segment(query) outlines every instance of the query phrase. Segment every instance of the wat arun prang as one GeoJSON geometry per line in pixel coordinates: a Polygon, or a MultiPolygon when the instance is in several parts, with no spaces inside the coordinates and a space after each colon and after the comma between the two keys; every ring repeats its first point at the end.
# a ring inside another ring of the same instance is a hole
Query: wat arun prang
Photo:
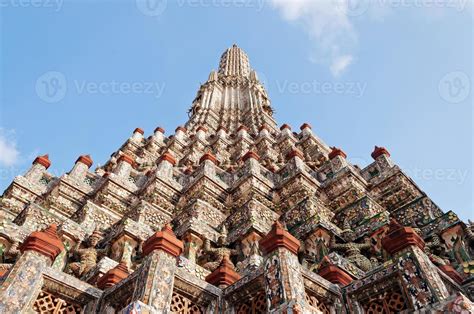
{"type": "Polygon", "coordinates": [[[14,179],[1,198],[0,251],[0,313],[310,313],[391,313],[416,311],[466,313],[474,309],[474,238],[474,225],[464,223],[451,211],[443,212],[392,160],[388,149],[376,146],[371,155],[374,161],[363,169],[349,163],[344,150],[326,145],[305,122],[298,131],[286,124],[278,127],[265,89],[250,66],[247,55],[235,45],[222,54],[218,72],[212,71],[192,103],[189,120],[169,135],[159,126],[148,138],[139,127],[103,166],[90,170],[93,162],[89,155],[80,156],[68,173],[56,178],[46,170],[52,165],[48,155],[36,157],[30,170],[14,179]]]}

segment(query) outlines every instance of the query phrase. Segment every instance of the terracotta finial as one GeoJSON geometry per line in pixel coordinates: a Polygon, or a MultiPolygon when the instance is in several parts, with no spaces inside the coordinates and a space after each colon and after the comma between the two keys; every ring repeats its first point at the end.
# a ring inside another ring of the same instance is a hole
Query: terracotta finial
{"type": "Polygon", "coordinates": [[[285,129],[287,129],[291,131],[291,126],[287,124],[283,124],[280,128],[281,132],[282,131],[285,129]]]}
{"type": "Polygon", "coordinates": [[[382,147],[375,146],[374,150],[371,154],[371,156],[374,160],[378,158],[379,156],[384,155],[388,155],[386,156],[390,157],[390,154],[386,148],[382,147]]]}
{"type": "Polygon", "coordinates": [[[303,130],[307,128],[310,129],[312,129],[311,125],[307,123],[303,123],[300,127],[300,130],[303,130]]]}
{"type": "Polygon", "coordinates": [[[218,268],[216,269],[210,274],[206,277],[206,281],[216,286],[223,287],[229,286],[241,278],[239,274],[234,270],[234,266],[230,260],[229,255],[224,255],[224,256],[218,268]]]}
{"type": "Polygon", "coordinates": [[[62,242],[57,233],[57,224],[52,224],[42,231],[36,231],[30,234],[20,246],[20,250],[22,253],[26,251],[35,251],[50,258],[52,262],[60,252],[64,250],[64,246],[62,242]]]}
{"type": "Polygon", "coordinates": [[[144,134],[144,130],[140,128],[136,128],[133,133],[139,133],[143,135],[144,134]]]}
{"type": "Polygon", "coordinates": [[[172,164],[172,166],[175,166],[176,164],[176,160],[169,152],[165,152],[160,158],[160,164],[162,161],[166,161],[172,164]]]}
{"type": "Polygon", "coordinates": [[[304,159],[304,155],[302,151],[297,148],[293,148],[287,155],[287,159],[291,159],[295,157],[297,157],[303,160],[304,159]]]}
{"type": "Polygon", "coordinates": [[[106,272],[103,276],[99,278],[97,282],[97,286],[101,289],[105,289],[111,287],[128,277],[129,273],[128,267],[124,261],[121,261],[118,265],[106,272]]]}
{"type": "Polygon", "coordinates": [[[382,240],[382,246],[389,254],[393,255],[407,247],[412,246],[416,246],[423,250],[425,245],[424,241],[413,228],[403,226],[396,221],[396,220],[392,218],[389,225],[389,229],[387,234],[382,240]]]}
{"type": "Polygon", "coordinates": [[[240,125],[237,130],[237,132],[238,132],[242,130],[247,131],[245,132],[249,132],[248,126],[247,128],[245,125],[240,125]]]}
{"type": "Polygon", "coordinates": [[[321,266],[318,271],[318,274],[325,279],[333,283],[338,285],[345,286],[352,282],[353,278],[349,274],[339,267],[333,264],[326,255],[321,262],[321,266]]]}
{"type": "Polygon", "coordinates": [[[157,133],[155,132],[159,132],[163,134],[165,133],[165,131],[162,127],[159,127],[155,128],[154,132],[157,133]]]}
{"type": "Polygon", "coordinates": [[[208,160],[215,164],[216,165],[218,164],[218,160],[217,159],[213,154],[209,153],[206,153],[200,158],[199,162],[200,164],[207,160],[208,160]]]}
{"type": "Polygon", "coordinates": [[[76,163],[80,162],[84,164],[89,168],[92,166],[93,162],[93,161],[90,156],[91,155],[80,155],[76,161],[76,163]]]}
{"type": "Polygon", "coordinates": [[[347,156],[343,150],[339,148],[333,147],[332,148],[332,149],[328,156],[331,160],[338,156],[340,156],[345,159],[347,156]]]}
{"type": "Polygon", "coordinates": [[[47,169],[51,166],[51,161],[49,160],[49,156],[48,154],[44,154],[46,155],[36,157],[32,164],[39,164],[43,166],[47,169]]]}
{"type": "Polygon", "coordinates": [[[268,254],[272,252],[279,247],[288,249],[291,252],[296,255],[298,254],[298,250],[300,246],[300,242],[293,236],[289,232],[284,229],[281,223],[277,220],[273,225],[271,231],[260,241],[260,245],[264,253],[264,254],[268,254]]]}
{"type": "Polygon", "coordinates": [[[208,131],[206,127],[202,126],[199,126],[196,130],[196,132],[203,131],[203,132],[207,132],[208,131]]]}
{"type": "Polygon", "coordinates": [[[187,129],[186,128],[182,126],[178,126],[175,130],[175,134],[176,133],[179,131],[183,131],[182,132],[186,133],[187,129]]]}
{"type": "Polygon", "coordinates": [[[166,224],[161,230],[157,232],[147,239],[143,245],[143,253],[145,256],[156,250],[160,250],[165,252],[175,257],[179,256],[182,252],[184,248],[183,242],[181,240],[177,239],[169,224],[166,224]]]}
{"type": "Polygon", "coordinates": [[[125,162],[133,166],[135,162],[134,162],[133,158],[128,155],[124,154],[120,156],[117,161],[118,163],[123,162],[125,162]]]}
{"type": "Polygon", "coordinates": [[[252,158],[258,161],[259,159],[260,161],[260,156],[256,153],[250,150],[242,157],[242,161],[244,161],[244,162],[249,159],[252,158]]]}

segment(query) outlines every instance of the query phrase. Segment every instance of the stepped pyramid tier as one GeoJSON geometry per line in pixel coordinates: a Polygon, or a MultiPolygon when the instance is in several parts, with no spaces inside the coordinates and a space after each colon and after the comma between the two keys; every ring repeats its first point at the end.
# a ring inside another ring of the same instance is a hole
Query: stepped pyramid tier
{"type": "Polygon", "coordinates": [[[16,177],[0,198],[0,313],[34,312],[45,313],[244,313],[349,313],[442,312],[465,313],[474,311],[474,224],[461,221],[454,212],[441,210],[393,160],[387,148],[377,146],[366,154],[374,160],[363,169],[349,161],[350,152],[324,143],[307,122],[297,129],[287,124],[276,125],[268,96],[243,50],[234,45],[223,53],[217,72],[212,72],[192,103],[189,120],[171,132],[158,127],[149,135],[138,127],[105,164],[94,169],[91,155],[78,156],[70,171],[58,177],[47,171],[54,162],[54,156],[43,155],[36,158],[27,172],[16,177]]]}

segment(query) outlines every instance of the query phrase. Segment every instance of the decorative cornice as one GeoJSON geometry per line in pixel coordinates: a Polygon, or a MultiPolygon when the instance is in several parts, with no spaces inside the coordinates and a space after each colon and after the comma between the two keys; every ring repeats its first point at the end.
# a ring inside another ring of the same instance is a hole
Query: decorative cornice
{"type": "Polygon", "coordinates": [[[143,253],[145,256],[149,254],[155,250],[160,250],[165,252],[175,257],[179,256],[182,252],[184,247],[183,242],[176,238],[176,237],[172,230],[170,225],[166,224],[161,231],[157,232],[145,241],[143,245],[143,253]]]}
{"type": "Polygon", "coordinates": [[[22,253],[26,251],[35,251],[41,254],[50,258],[53,263],[54,259],[64,250],[63,244],[57,233],[57,225],[53,224],[42,231],[36,231],[31,233],[20,246],[20,250],[22,253]]]}
{"type": "Polygon", "coordinates": [[[442,266],[438,266],[444,273],[452,279],[458,284],[461,285],[464,280],[464,278],[450,265],[440,265],[442,266]]]}
{"type": "Polygon", "coordinates": [[[281,247],[287,249],[294,254],[297,255],[300,246],[300,242],[293,236],[287,231],[283,229],[283,227],[279,221],[276,221],[273,225],[271,231],[259,242],[261,247],[264,254],[268,254],[272,252],[276,249],[281,247]]]}

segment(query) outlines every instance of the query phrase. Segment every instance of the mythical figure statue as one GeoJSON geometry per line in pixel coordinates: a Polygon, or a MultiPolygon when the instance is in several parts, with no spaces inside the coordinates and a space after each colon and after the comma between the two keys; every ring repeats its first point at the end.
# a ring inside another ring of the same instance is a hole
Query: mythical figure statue
{"type": "MultiPolygon", "coordinates": [[[[367,238],[364,243],[357,243],[350,241],[343,243],[336,243],[335,238],[336,237],[332,237],[330,247],[334,250],[338,250],[343,251],[346,259],[353,263],[363,271],[369,271],[376,265],[372,265],[371,259],[369,259],[360,252],[364,249],[370,249],[371,245],[367,238]]],[[[350,229],[344,229],[342,234],[345,239],[353,239],[354,232],[350,229]]]]}
{"type": "Polygon", "coordinates": [[[213,257],[212,261],[205,263],[203,267],[213,272],[221,263],[225,256],[229,257],[240,254],[238,253],[240,252],[236,249],[227,248],[226,246],[227,233],[224,227],[222,232],[218,239],[217,248],[212,248],[208,239],[205,240],[203,248],[203,251],[213,257]]]}
{"type": "Polygon", "coordinates": [[[79,255],[79,262],[74,262],[69,264],[69,269],[78,277],[80,277],[92,269],[97,263],[97,258],[99,254],[108,254],[109,246],[103,249],[97,249],[96,247],[98,243],[102,237],[102,233],[96,229],[90,236],[88,240],[86,248],[80,248],[80,241],[72,251],[75,254],[79,255]]]}

